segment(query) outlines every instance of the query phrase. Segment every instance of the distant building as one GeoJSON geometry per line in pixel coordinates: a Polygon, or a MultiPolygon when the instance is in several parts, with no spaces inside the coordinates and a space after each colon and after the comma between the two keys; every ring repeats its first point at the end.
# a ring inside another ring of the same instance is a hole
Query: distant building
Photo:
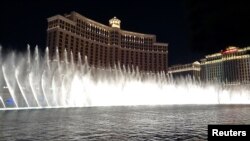
{"type": "Polygon", "coordinates": [[[111,66],[120,62],[121,65],[130,66],[138,66],[140,70],[145,71],[167,71],[168,67],[168,43],[160,43],[156,42],[156,35],[138,33],[124,30],[120,29],[121,21],[115,17],[109,20],[110,27],[87,18],[75,12],[71,12],[70,14],[64,16],[58,15],[53,16],[48,18],[47,41],[47,45],[50,49],[50,56],[52,59],[55,55],[56,47],[58,47],[60,60],[64,60],[64,50],[66,49],[67,52],[72,52],[73,56],[74,62],[78,62],[78,54],[80,54],[83,60],[85,55],[88,57],[88,61],[90,65],[100,67],[105,67],[111,65],[111,66]]]}
{"type": "Polygon", "coordinates": [[[205,58],[201,60],[201,80],[206,81],[215,81],[222,82],[226,84],[249,84],[250,82],[250,47],[242,48],[242,49],[235,47],[228,47],[228,48],[224,50],[219,53],[217,53],[210,55],[205,56],[205,58]]]}
{"type": "Polygon", "coordinates": [[[196,79],[200,79],[200,64],[197,60],[196,62],[188,64],[180,65],[174,65],[176,66],[169,67],[169,69],[168,73],[172,75],[174,77],[172,78],[185,77],[190,76],[196,79]]]}

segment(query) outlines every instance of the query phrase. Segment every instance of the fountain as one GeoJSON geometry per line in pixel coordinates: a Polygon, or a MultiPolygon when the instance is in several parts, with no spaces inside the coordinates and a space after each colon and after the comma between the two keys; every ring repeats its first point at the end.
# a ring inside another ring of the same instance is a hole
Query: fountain
{"type": "Polygon", "coordinates": [[[6,108],[6,106],[1,96],[0,99],[0,100],[2,104],[3,108],[6,108]]]}
{"type": "Polygon", "coordinates": [[[239,86],[237,89],[227,89],[218,84],[210,83],[202,83],[190,77],[174,80],[171,76],[167,75],[163,72],[154,73],[140,72],[137,67],[128,67],[118,64],[112,67],[102,68],[95,68],[88,65],[87,57],[82,57],[79,52],[77,64],[73,62],[73,57],[72,53],[68,54],[66,49],[64,53],[64,60],[59,61],[59,54],[57,49],[55,60],[49,60],[49,50],[47,47],[43,57],[36,46],[34,53],[31,53],[29,45],[25,54],[19,54],[12,52],[3,57],[0,53],[0,108],[1,110],[14,109],[50,108],[84,107],[93,106],[111,106],[144,105],[158,105],[181,104],[250,104],[250,90],[239,86]]]}

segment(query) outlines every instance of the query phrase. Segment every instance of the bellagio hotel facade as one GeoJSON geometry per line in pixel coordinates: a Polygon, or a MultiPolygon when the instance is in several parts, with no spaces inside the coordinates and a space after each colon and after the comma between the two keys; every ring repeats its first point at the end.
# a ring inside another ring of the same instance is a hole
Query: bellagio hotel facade
{"type": "Polygon", "coordinates": [[[79,55],[83,61],[86,55],[87,56],[89,65],[97,67],[102,67],[113,66],[114,64],[118,64],[118,62],[126,67],[131,66],[138,67],[140,71],[153,72],[163,71],[167,72],[168,66],[168,43],[160,43],[156,42],[156,36],[149,34],[145,34],[123,30],[120,27],[121,21],[115,17],[109,20],[109,26],[99,23],[93,20],[87,18],[83,16],[76,12],[71,12],[70,14],[62,16],[63,15],[56,15],[48,18],[47,41],[47,45],[50,51],[50,58],[55,57],[56,48],[58,48],[60,61],[64,59],[64,50],[66,50],[68,55],[72,52],[74,61],[76,64],[78,61],[78,57],[79,55]]]}

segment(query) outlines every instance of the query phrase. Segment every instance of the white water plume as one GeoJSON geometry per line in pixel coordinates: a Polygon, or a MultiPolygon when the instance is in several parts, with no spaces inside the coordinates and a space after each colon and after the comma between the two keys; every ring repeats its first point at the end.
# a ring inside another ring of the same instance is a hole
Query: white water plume
{"type": "Polygon", "coordinates": [[[78,54],[78,63],[73,63],[73,57],[72,53],[64,52],[64,60],[59,61],[59,54],[57,49],[55,60],[49,60],[49,50],[47,47],[44,56],[41,56],[37,46],[32,56],[29,46],[26,53],[22,55],[17,54],[13,52],[3,57],[0,54],[0,63],[1,69],[0,82],[0,109],[6,109],[28,108],[26,109],[37,108],[76,107],[99,106],[158,105],[185,104],[250,104],[250,90],[240,85],[233,88],[226,88],[220,84],[208,83],[202,83],[190,77],[175,80],[164,72],[152,73],[142,72],[136,67],[126,67],[119,64],[106,68],[90,67],[87,60],[87,57],[83,57],[78,54]],[[83,60],[80,58],[86,58],[83,60]]]}

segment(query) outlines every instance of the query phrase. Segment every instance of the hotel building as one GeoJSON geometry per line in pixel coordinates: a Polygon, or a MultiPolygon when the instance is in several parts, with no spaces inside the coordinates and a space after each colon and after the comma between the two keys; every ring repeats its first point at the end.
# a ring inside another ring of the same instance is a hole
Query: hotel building
{"type": "Polygon", "coordinates": [[[205,56],[205,58],[201,60],[201,80],[206,81],[215,81],[222,82],[226,84],[236,85],[237,84],[249,84],[250,82],[250,47],[242,48],[242,49],[235,47],[228,47],[228,48],[224,50],[219,53],[217,53],[205,56]]]}
{"type": "Polygon", "coordinates": [[[93,66],[100,67],[105,67],[120,63],[121,65],[130,66],[136,66],[142,71],[150,71],[154,72],[159,71],[167,71],[168,67],[168,43],[160,43],[156,42],[156,36],[149,34],[145,34],[123,30],[121,28],[121,21],[115,17],[109,20],[109,26],[107,26],[85,17],[76,12],[72,12],[69,14],[64,16],[58,15],[53,16],[47,19],[48,20],[47,39],[47,45],[50,50],[50,56],[52,59],[55,55],[56,49],[58,47],[60,61],[64,59],[64,49],[68,52],[72,52],[74,61],[76,64],[78,61],[78,54],[80,54],[81,58],[84,59],[84,56],[87,56],[89,64],[93,66]]]}
{"type": "Polygon", "coordinates": [[[200,64],[197,60],[196,62],[188,64],[180,65],[176,65],[169,67],[168,73],[174,77],[172,78],[185,77],[190,76],[196,79],[200,79],[200,64]]]}

